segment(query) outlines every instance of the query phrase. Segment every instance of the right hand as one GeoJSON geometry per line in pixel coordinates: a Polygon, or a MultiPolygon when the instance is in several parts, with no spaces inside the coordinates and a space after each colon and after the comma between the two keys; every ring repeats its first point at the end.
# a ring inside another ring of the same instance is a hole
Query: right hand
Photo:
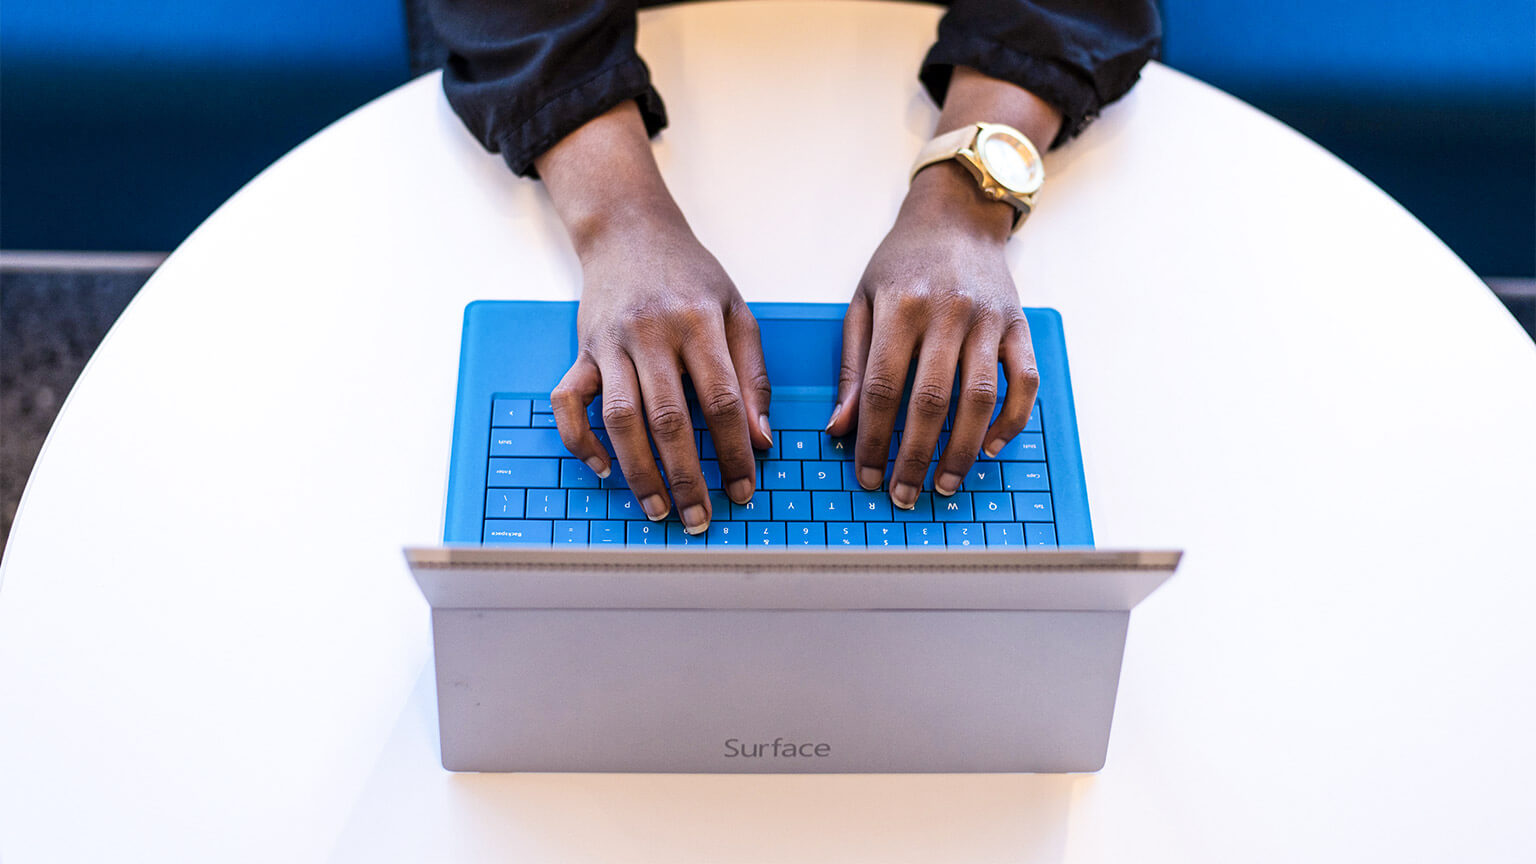
{"type": "Polygon", "coordinates": [[[601,394],[603,419],[623,474],[647,517],[658,522],[670,513],[669,491],[688,534],[704,533],[713,517],[681,376],[689,376],[717,452],[725,492],[733,502],[746,503],[755,493],[756,464],[753,449],[772,445],[768,417],[770,389],[756,320],[718,261],[704,248],[679,215],[625,219],[582,246],[583,291],[578,314],[578,358],[550,396],[559,430],[565,446],[603,477],[610,473],[609,454],[590,427],[586,407],[601,394]],[[666,476],[659,471],[651,449],[653,438],[666,476]]]}

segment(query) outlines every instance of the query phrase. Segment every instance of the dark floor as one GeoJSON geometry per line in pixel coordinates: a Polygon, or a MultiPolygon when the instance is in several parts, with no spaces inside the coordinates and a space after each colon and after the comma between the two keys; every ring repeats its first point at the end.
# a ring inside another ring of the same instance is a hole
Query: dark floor
{"type": "MultiPolygon", "coordinates": [[[[53,420],[68,391],[111,325],[153,270],[21,270],[0,268],[0,551],[4,546],[28,475],[53,420]]],[[[1506,303],[1527,331],[1536,340],[1536,290],[1528,283],[1500,285],[1506,303]]]]}
{"type": "Polygon", "coordinates": [[[100,271],[19,271],[0,268],[0,550],[4,547],[27,477],[56,414],[70,388],[108,329],[152,272],[148,269],[100,271]]]}

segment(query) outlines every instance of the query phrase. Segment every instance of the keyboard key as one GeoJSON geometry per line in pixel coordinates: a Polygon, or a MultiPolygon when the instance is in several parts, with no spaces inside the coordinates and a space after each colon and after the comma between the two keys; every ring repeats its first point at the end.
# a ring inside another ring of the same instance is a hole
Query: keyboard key
{"type": "Polygon", "coordinates": [[[888,496],[884,492],[859,490],[851,492],[853,519],[860,521],[891,521],[892,506],[888,496]]]}
{"type": "Polygon", "coordinates": [[[997,460],[1033,461],[1040,462],[1046,459],[1043,437],[1040,433],[1020,433],[1007,443],[995,458],[997,460]]]}
{"type": "Polygon", "coordinates": [[[529,399],[493,399],[493,413],[491,425],[495,427],[526,427],[530,425],[531,413],[531,404],[529,399]]]}
{"type": "Polygon", "coordinates": [[[803,488],[801,482],[801,463],[793,461],[764,461],[762,469],[762,488],[770,490],[799,490],[803,488]]]}
{"type": "Polygon", "coordinates": [[[863,523],[831,523],[826,526],[826,545],[831,546],[866,546],[866,538],[865,527],[863,523]]]}
{"type": "Polygon", "coordinates": [[[1045,491],[1049,489],[1049,482],[1045,463],[1036,462],[1005,462],[1000,464],[1005,489],[1011,491],[1045,491]]]}
{"type": "Polygon", "coordinates": [[[852,459],[854,454],[855,442],[853,436],[834,437],[825,432],[819,434],[820,452],[820,458],[824,460],[839,460],[852,459]]]}
{"type": "Polygon", "coordinates": [[[826,546],[826,539],[824,527],[821,523],[813,522],[791,522],[786,525],[787,543],[791,546],[826,546]]]}
{"type": "Polygon", "coordinates": [[[521,490],[493,489],[487,491],[486,501],[485,518],[490,519],[521,518],[524,514],[524,508],[525,498],[521,490]]]}
{"type": "Polygon", "coordinates": [[[819,433],[814,431],[786,430],[778,432],[780,454],[779,458],[789,460],[811,460],[820,458],[819,433]]]}
{"type": "Polygon", "coordinates": [[[688,534],[680,521],[669,520],[665,523],[666,527],[666,546],[671,547],[702,547],[706,545],[706,539],[703,534],[695,535],[688,534]]]}
{"type": "Polygon", "coordinates": [[[842,463],[843,468],[842,473],[842,488],[849,490],[862,490],[862,486],[859,483],[856,474],[857,467],[854,461],[850,458],[849,460],[842,463]]]}
{"type": "Polygon", "coordinates": [[[904,526],[897,523],[866,523],[866,546],[906,546],[904,526]]]}
{"type": "Polygon", "coordinates": [[[851,493],[845,492],[817,491],[812,493],[813,503],[812,518],[821,521],[844,521],[854,518],[852,512],[851,493]]]}
{"type": "Polygon", "coordinates": [[[963,480],[963,488],[972,492],[981,491],[994,491],[1003,489],[1003,473],[998,462],[978,458],[963,480]]]}
{"type": "Polygon", "coordinates": [[[627,522],[626,535],[626,545],[645,545],[662,546],[666,545],[666,529],[662,523],[640,522],[627,522]]]}
{"type": "Polygon", "coordinates": [[[933,503],[936,521],[943,521],[970,522],[975,518],[972,506],[972,493],[966,492],[958,492],[950,497],[934,496],[933,503]]]}
{"type": "Polygon", "coordinates": [[[734,521],[713,521],[706,532],[707,546],[744,546],[746,541],[746,523],[734,521]]]}
{"type": "Polygon", "coordinates": [[[552,523],[548,521],[531,520],[486,519],[483,542],[487,544],[550,545],[552,538],[552,523]]]}
{"type": "Polygon", "coordinates": [[[560,459],[560,486],[567,489],[588,488],[598,488],[601,484],[601,480],[595,472],[580,460],[572,458],[560,459]]]}
{"type": "Polygon", "coordinates": [[[554,416],[549,414],[533,414],[531,426],[538,428],[556,428],[557,424],[554,416]]]}
{"type": "Polygon", "coordinates": [[[1024,432],[1037,433],[1042,432],[1042,413],[1040,404],[1037,400],[1032,407],[1030,416],[1023,430],[1024,432]]]}
{"type": "Polygon", "coordinates": [[[566,510],[565,515],[572,519],[605,519],[607,515],[607,504],[610,492],[603,490],[572,489],[567,492],[566,510]]]}
{"type": "Polygon", "coordinates": [[[762,521],[772,518],[771,513],[772,498],[769,492],[758,491],[746,504],[729,503],[729,519],[736,521],[762,521]]]}
{"type": "Polygon", "coordinates": [[[611,458],[609,462],[610,472],[608,476],[600,479],[600,487],[607,489],[628,489],[628,482],[623,471],[616,458],[611,458]]]}
{"type": "Polygon", "coordinates": [[[721,470],[718,461],[712,460],[702,460],[700,463],[701,472],[704,478],[707,489],[723,489],[723,484],[721,470]]]}
{"type": "Polygon", "coordinates": [[[838,462],[824,461],[812,461],[802,464],[802,478],[804,488],[810,490],[842,490],[842,464],[838,462]]]}
{"type": "Polygon", "coordinates": [[[608,490],[607,515],[610,519],[635,520],[644,520],[646,517],[633,493],[626,489],[608,490]]]}
{"type": "Polygon", "coordinates": [[[1051,503],[1051,497],[1049,493],[1039,492],[1019,492],[1013,494],[1015,515],[1020,521],[1029,522],[1048,522],[1054,520],[1051,503]]]}
{"type": "Polygon", "coordinates": [[[754,522],[747,525],[747,535],[750,544],[756,546],[780,546],[785,545],[785,525],[781,522],[754,522]]]}
{"type": "Polygon", "coordinates": [[[550,487],[558,486],[559,460],[551,458],[494,458],[489,460],[488,487],[510,487],[527,488],[550,487]]]}
{"type": "Polygon", "coordinates": [[[947,523],[945,527],[946,545],[950,547],[983,547],[987,545],[982,525],[975,523],[947,523]]]}
{"type": "Polygon", "coordinates": [[[590,524],[590,535],[589,542],[593,545],[623,545],[625,534],[625,522],[619,521],[594,521],[590,524]]]}
{"type": "Polygon", "coordinates": [[[554,523],[554,532],[553,541],[555,545],[586,545],[588,541],[588,530],[589,522],[582,520],[562,520],[554,523]]]}
{"type": "Polygon", "coordinates": [[[910,523],[905,525],[906,533],[906,545],[911,546],[944,546],[944,526],[933,523],[910,523]]]}
{"type": "Polygon", "coordinates": [[[987,545],[993,547],[1024,546],[1025,542],[1022,526],[1016,523],[985,523],[985,530],[987,545]]]}
{"type": "Polygon", "coordinates": [[[527,493],[527,504],[525,512],[526,517],[532,519],[565,519],[566,491],[558,489],[529,489],[527,493]]]}
{"type": "Polygon", "coordinates": [[[550,399],[547,398],[531,399],[531,409],[534,414],[553,414],[553,407],[550,399]]]}
{"type": "Polygon", "coordinates": [[[892,516],[897,522],[930,522],[934,520],[932,502],[933,494],[929,492],[919,492],[912,510],[905,510],[893,507],[892,516]]]}
{"type": "Polygon", "coordinates": [[[527,428],[501,429],[492,429],[490,449],[489,455],[493,457],[561,457],[570,455],[564,446],[556,429],[548,428],[527,428]]]}
{"type": "Polygon", "coordinates": [[[806,491],[777,491],[772,494],[772,519],[781,522],[806,520],[812,518],[812,508],[811,493],[806,491]]]}
{"type": "Polygon", "coordinates": [[[976,519],[984,522],[1013,521],[1012,497],[1006,492],[977,492],[972,494],[976,519]]]}
{"type": "Polygon", "coordinates": [[[1031,547],[1053,547],[1057,545],[1054,527],[1053,523],[1025,523],[1024,528],[1026,544],[1031,547]]]}

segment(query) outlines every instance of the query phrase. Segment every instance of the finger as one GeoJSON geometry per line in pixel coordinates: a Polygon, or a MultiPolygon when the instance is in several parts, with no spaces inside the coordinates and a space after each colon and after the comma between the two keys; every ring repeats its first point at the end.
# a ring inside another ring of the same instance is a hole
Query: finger
{"type": "Polygon", "coordinates": [[[1028,420],[1039,385],[1039,378],[1027,321],[1021,316],[1004,334],[999,353],[1007,386],[1002,409],[984,435],[986,455],[995,458],[1005,445],[1023,429],[1028,420]]]}
{"type": "Polygon", "coordinates": [[[625,478],[647,517],[655,522],[664,518],[670,510],[666,487],[652,455],[636,372],[631,359],[621,351],[616,350],[603,358],[599,363],[604,383],[603,398],[604,423],[625,478]]]}
{"type": "Polygon", "coordinates": [[[601,393],[602,378],[597,365],[584,353],[570,368],[550,396],[557,427],[563,443],[570,452],[585,463],[600,477],[606,478],[610,474],[609,453],[592,430],[586,407],[601,393]]]}
{"type": "Polygon", "coordinates": [[[743,504],[751,500],[755,490],[756,465],[749,429],[749,413],[728,348],[724,321],[717,319],[702,332],[690,334],[683,347],[683,357],[718,457],[725,490],[732,501],[743,504]]]}
{"type": "Polygon", "coordinates": [[[955,416],[947,445],[941,455],[935,477],[934,490],[944,496],[954,495],[969,472],[982,446],[986,430],[996,404],[1000,328],[994,325],[983,325],[971,330],[961,351],[960,373],[955,416]]]}
{"type": "Polygon", "coordinates": [[[855,450],[858,482],[868,491],[878,489],[884,476],[892,435],[916,341],[916,324],[909,315],[902,315],[894,310],[895,303],[877,304],[873,312],[873,335],[864,375],[860,385],[858,428],[855,450]]]}
{"type": "Polygon", "coordinates": [[[825,431],[835,437],[847,435],[857,428],[860,387],[863,379],[871,342],[872,312],[866,295],[861,292],[855,294],[845,314],[842,339],[842,357],[836,403],[825,431]]]}
{"type": "Polygon", "coordinates": [[[906,421],[892,475],[889,494],[894,505],[903,509],[912,509],[916,503],[924,478],[933,459],[951,397],[956,366],[965,332],[963,324],[933,322],[924,338],[908,406],[906,421]]]}
{"type": "MultiPolygon", "coordinates": [[[[746,409],[746,418],[752,443],[757,449],[767,449],[773,446],[769,419],[771,388],[763,353],[758,324],[745,303],[738,301],[727,313],[724,321],[726,342],[738,382],[738,388],[746,409]]],[[[720,443],[716,440],[717,451],[720,443]]]]}
{"type": "MultiPolygon", "coordinates": [[[[682,384],[677,357],[671,348],[660,345],[632,355],[644,402],[644,415],[665,471],[666,480],[686,531],[690,534],[702,534],[710,523],[710,503],[696,448],[691,416],[682,384]]],[[[651,510],[642,503],[648,517],[655,518],[651,510]]]]}

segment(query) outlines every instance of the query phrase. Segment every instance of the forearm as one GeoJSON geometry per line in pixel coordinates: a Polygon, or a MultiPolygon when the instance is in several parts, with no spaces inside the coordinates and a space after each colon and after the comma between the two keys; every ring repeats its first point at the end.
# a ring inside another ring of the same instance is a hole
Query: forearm
{"type": "Polygon", "coordinates": [[[535,166],[579,255],[584,256],[616,228],[661,224],[686,229],[686,221],[666,187],[654,157],[641,115],[633,101],[627,101],[585,123],[535,159],[535,166]]]}
{"type": "MultiPolygon", "coordinates": [[[[991,122],[1012,126],[1022,132],[1043,152],[1059,131],[1063,120],[1060,112],[1025,89],[965,67],[956,67],[935,132],[941,134],[975,122],[991,122]]],[[[952,160],[933,165],[919,173],[913,181],[902,210],[902,218],[926,218],[940,220],[944,225],[978,231],[1001,240],[1008,236],[1014,210],[1010,204],[985,199],[972,176],[961,166],[952,160]]]]}

